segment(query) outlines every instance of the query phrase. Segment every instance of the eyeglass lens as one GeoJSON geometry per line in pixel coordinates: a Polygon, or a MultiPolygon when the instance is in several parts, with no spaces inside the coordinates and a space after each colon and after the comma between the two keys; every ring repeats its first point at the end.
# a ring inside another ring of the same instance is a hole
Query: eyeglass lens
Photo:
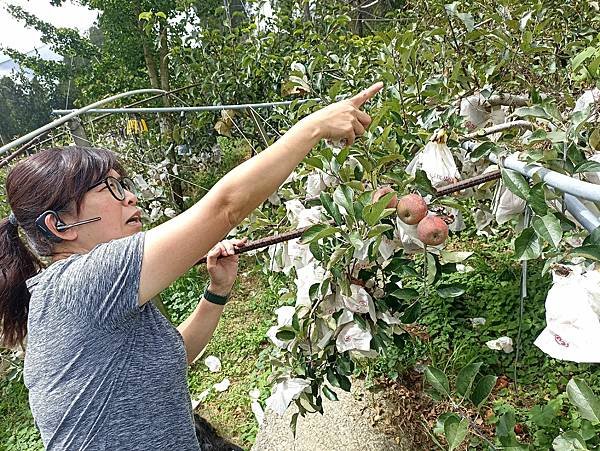
{"type": "Polygon", "coordinates": [[[120,201],[124,200],[125,196],[124,190],[121,184],[117,179],[112,177],[108,177],[106,181],[107,184],[110,190],[112,195],[118,200],[120,201]]]}

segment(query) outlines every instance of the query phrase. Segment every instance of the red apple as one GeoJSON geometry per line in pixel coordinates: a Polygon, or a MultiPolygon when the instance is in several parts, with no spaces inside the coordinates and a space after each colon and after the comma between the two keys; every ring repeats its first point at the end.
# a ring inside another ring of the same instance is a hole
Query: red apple
{"type": "MultiPolygon", "coordinates": [[[[380,200],[384,196],[389,193],[394,193],[395,191],[389,186],[382,186],[372,193],[372,202],[374,203],[380,200]]],[[[395,208],[398,202],[397,195],[393,195],[389,202],[386,206],[386,208],[395,208]]]]}
{"type": "Polygon", "coordinates": [[[405,223],[409,225],[416,225],[426,216],[428,211],[427,204],[421,196],[415,193],[401,197],[396,206],[396,208],[398,217],[405,223]]]}
{"type": "Polygon", "coordinates": [[[427,245],[436,246],[443,243],[447,239],[449,231],[448,226],[442,218],[431,214],[420,221],[417,227],[417,236],[420,241],[427,245]]]}

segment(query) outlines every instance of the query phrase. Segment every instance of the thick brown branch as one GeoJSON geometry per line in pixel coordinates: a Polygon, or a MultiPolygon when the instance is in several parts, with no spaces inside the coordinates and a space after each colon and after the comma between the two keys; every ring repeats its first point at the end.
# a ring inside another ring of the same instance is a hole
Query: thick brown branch
{"type": "MultiPolygon", "coordinates": [[[[242,248],[238,248],[234,249],[234,254],[240,254],[294,239],[300,237],[310,226],[277,235],[278,236],[264,238],[249,242],[242,248]]],[[[436,197],[438,197],[446,195],[500,178],[500,171],[495,171],[490,173],[481,175],[449,185],[441,189],[437,190],[436,197]]],[[[204,257],[196,263],[197,265],[206,263],[206,257],[204,257]]],[[[313,198],[307,200],[318,199],[313,198]]]]}

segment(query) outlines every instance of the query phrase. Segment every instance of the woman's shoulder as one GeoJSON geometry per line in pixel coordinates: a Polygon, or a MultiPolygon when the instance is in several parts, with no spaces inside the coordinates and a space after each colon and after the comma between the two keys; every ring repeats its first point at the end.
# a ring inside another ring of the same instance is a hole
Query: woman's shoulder
{"type": "Polygon", "coordinates": [[[124,250],[140,248],[136,244],[143,240],[145,232],[139,232],[133,235],[108,241],[108,242],[98,244],[88,252],[80,254],[74,254],[64,259],[59,260],[51,264],[34,276],[26,281],[26,285],[30,292],[38,286],[42,285],[63,274],[72,271],[76,272],[75,276],[84,277],[83,266],[94,263],[101,265],[102,261],[113,256],[118,257],[124,250]]]}

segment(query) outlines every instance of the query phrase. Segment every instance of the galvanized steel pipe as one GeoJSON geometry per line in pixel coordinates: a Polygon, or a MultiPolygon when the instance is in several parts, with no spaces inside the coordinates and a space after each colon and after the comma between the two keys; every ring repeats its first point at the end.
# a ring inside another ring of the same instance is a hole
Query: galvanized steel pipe
{"type": "Polygon", "coordinates": [[[44,132],[54,128],[66,122],[70,119],[97,107],[120,98],[138,94],[155,93],[167,94],[169,92],[159,89],[139,89],[118,94],[102,100],[95,102],[80,109],[74,110],[65,116],[47,124],[11,142],[5,145],[0,148],[0,155],[17,146],[34,138],[44,132]]]}

